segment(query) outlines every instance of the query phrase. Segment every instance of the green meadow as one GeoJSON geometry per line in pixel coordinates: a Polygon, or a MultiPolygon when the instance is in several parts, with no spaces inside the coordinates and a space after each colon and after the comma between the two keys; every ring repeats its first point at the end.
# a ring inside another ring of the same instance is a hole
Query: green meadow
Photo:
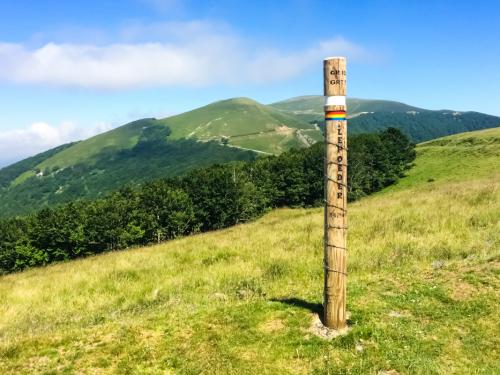
{"type": "Polygon", "coordinates": [[[323,278],[322,267],[322,208],[274,210],[257,221],[214,232],[188,237],[154,246],[110,253],[0,277],[0,374],[378,374],[385,371],[391,374],[494,374],[500,371],[500,128],[446,137],[418,145],[415,165],[398,184],[350,205],[348,287],[349,332],[330,341],[317,337],[311,328],[315,315],[321,311],[323,278]]]}

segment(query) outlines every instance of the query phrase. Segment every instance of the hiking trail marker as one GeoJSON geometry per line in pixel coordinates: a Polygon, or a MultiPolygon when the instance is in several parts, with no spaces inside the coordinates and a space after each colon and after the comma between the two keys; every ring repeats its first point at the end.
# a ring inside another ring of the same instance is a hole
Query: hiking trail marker
{"type": "Polygon", "coordinates": [[[347,329],[346,302],[347,267],[347,137],[346,104],[346,59],[342,57],[329,57],[324,60],[325,132],[324,185],[325,200],[324,217],[324,308],[323,323],[326,327],[340,331],[347,329]]]}

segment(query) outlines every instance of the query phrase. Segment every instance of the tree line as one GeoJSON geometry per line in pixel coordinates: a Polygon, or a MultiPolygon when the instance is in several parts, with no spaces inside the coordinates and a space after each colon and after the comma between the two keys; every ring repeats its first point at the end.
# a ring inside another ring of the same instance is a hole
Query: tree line
{"type": "MultiPolygon", "coordinates": [[[[33,214],[0,220],[0,273],[19,271],[29,267],[37,266],[134,246],[155,243],[195,233],[218,229],[254,219],[271,209],[279,207],[304,207],[321,205],[323,201],[323,168],[324,144],[316,144],[309,148],[289,151],[277,156],[261,157],[255,160],[219,164],[193,170],[185,176],[155,180],[136,187],[124,187],[102,199],[91,201],[79,200],[54,208],[45,208],[33,214]]],[[[349,156],[348,198],[352,201],[376,191],[395,182],[411,164],[415,157],[414,146],[405,135],[396,129],[391,128],[375,134],[363,134],[350,136],[348,140],[349,156]]]]}

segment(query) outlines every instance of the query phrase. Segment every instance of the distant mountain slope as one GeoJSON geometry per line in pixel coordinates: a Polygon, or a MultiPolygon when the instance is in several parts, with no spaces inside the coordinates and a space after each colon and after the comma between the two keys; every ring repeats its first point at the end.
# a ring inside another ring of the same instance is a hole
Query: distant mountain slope
{"type": "MultiPolygon", "coordinates": [[[[355,116],[365,112],[373,112],[375,111],[390,112],[424,111],[424,109],[419,108],[395,101],[362,99],[356,98],[347,98],[347,108],[348,106],[350,116],[355,116]]],[[[270,104],[270,106],[279,110],[296,114],[303,115],[314,114],[322,116],[323,114],[324,96],[310,95],[312,96],[303,96],[291,98],[286,100],[270,104]]]]}
{"type": "MultiPolygon", "coordinates": [[[[464,132],[500,126],[500,117],[493,116],[476,112],[461,112],[450,110],[428,110],[393,101],[347,98],[347,105],[349,116],[349,133],[362,133],[379,131],[389,127],[394,127],[403,131],[416,143],[444,136],[464,132]]],[[[293,98],[269,105],[285,113],[293,114],[307,122],[321,124],[323,120],[323,96],[305,96],[293,98]]]]}
{"type": "MultiPolygon", "coordinates": [[[[118,152],[125,149],[129,149],[136,145],[143,130],[144,129],[155,124],[156,119],[142,119],[127,124],[107,132],[95,136],[83,141],[75,143],[59,152],[54,153],[36,165],[36,169],[43,171],[47,169],[62,169],[80,164],[92,165],[104,153],[118,152]]],[[[14,184],[18,184],[35,175],[34,168],[29,168],[15,179],[14,184]]],[[[0,170],[1,175],[3,170],[0,170]]]]}
{"type": "Polygon", "coordinates": [[[277,154],[293,147],[306,147],[318,140],[321,135],[315,126],[304,121],[291,114],[285,113],[247,98],[235,98],[216,102],[200,108],[175,116],[159,120],[152,118],[138,120],[72,145],[50,156],[37,164],[30,167],[17,177],[14,183],[18,184],[35,175],[34,171],[35,167],[40,170],[51,169],[62,169],[79,164],[93,165],[103,152],[110,153],[133,148],[137,143],[143,130],[151,126],[162,125],[171,129],[170,140],[176,140],[184,138],[205,141],[213,140],[220,142],[225,138],[224,143],[237,148],[248,149],[258,152],[277,154]]]}
{"type": "Polygon", "coordinates": [[[294,147],[307,147],[321,138],[321,134],[317,127],[296,117],[246,98],[237,98],[217,102],[179,115],[159,120],[151,118],[138,120],[80,142],[54,149],[0,170],[0,216],[29,212],[47,205],[54,205],[78,198],[93,198],[101,196],[126,184],[133,184],[160,177],[166,177],[178,175],[198,166],[237,160],[248,160],[260,154],[277,154],[294,147]]]}
{"type": "Polygon", "coordinates": [[[29,170],[30,171],[35,171],[38,165],[47,159],[76,144],[74,143],[68,143],[36,155],[15,163],[4,168],[0,169],[0,189],[8,187],[11,183],[14,180],[25,172],[29,170]]]}
{"type": "MultiPolygon", "coordinates": [[[[53,206],[80,198],[92,199],[100,197],[125,185],[133,185],[161,177],[170,177],[182,174],[194,168],[205,166],[216,163],[224,163],[237,160],[250,160],[256,157],[255,153],[230,147],[226,147],[214,142],[197,142],[193,140],[178,140],[170,141],[162,139],[146,139],[141,138],[133,148],[101,152],[93,157],[92,163],[81,163],[64,168],[45,168],[42,175],[28,177],[23,182],[0,188],[0,217],[28,213],[46,206],[53,206]]],[[[169,129],[161,126],[161,131],[169,129]]]]}
{"type": "Polygon", "coordinates": [[[266,106],[248,98],[234,98],[213,103],[208,105],[164,120],[172,130],[172,138],[189,138],[208,139],[217,138],[222,135],[235,136],[250,132],[254,132],[274,130],[276,126],[280,126],[284,125],[295,128],[305,128],[309,129],[313,128],[310,124],[305,124],[294,116],[279,111],[271,107],[266,106]]]}
{"type": "MultiPolygon", "coordinates": [[[[307,96],[287,100],[269,105],[264,105],[247,98],[237,98],[219,101],[185,113],[159,120],[152,118],[138,120],[83,141],[58,147],[0,170],[0,216],[28,212],[46,205],[53,205],[77,198],[91,198],[101,196],[128,183],[134,184],[155,178],[179,175],[197,166],[252,158],[260,154],[278,154],[291,148],[306,147],[322,139],[321,127],[323,120],[323,96],[307,96]]],[[[424,141],[459,132],[500,126],[500,118],[474,112],[431,111],[392,101],[357,99],[348,99],[350,133],[364,133],[378,131],[391,126],[401,129],[416,142],[424,141]]]]}
{"type": "Polygon", "coordinates": [[[359,115],[349,121],[349,128],[352,133],[356,133],[373,132],[385,129],[389,126],[397,128],[407,134],[413,141],[417,143],[453,134],[496,127],[500,125],[500,118],[476,112],[456,112],[442,110],[444,111],[430,111],[403,113],[391,112],[377,112],[359,115]]]}
{"type": "Polygon", "coordinates": [[[229,145],[257,150],[266,153],[280,153],[292,147],[304,147],[310,144],[301,137],[301,133],[305,134],[312,133],[314,138],[318,139],[318,132],[314,126],[300,119],[295,115],[282,112],[272,107],[266,106],[247,98],[237,98],[215,102],[209,105],[160,121],[172,128],[172,139],[182,138],[219,141],[225,137],[229,145]]]}

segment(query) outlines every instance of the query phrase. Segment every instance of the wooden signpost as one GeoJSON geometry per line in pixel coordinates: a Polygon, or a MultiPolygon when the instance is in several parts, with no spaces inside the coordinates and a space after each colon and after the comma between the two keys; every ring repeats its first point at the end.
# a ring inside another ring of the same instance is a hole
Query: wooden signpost
{"type": "Polygon", "coordinates": [[[324,234],[324,309],[323,324],[330,329],[341,330],[347,328],[346,315],[347,249],[346,245],[347,225],[347,133],[346,110],[346,59],[342,57],[329,57],[324,60],[325,130],[325,140],[326,146],[324,166],[325,205],[324,234]]]}

